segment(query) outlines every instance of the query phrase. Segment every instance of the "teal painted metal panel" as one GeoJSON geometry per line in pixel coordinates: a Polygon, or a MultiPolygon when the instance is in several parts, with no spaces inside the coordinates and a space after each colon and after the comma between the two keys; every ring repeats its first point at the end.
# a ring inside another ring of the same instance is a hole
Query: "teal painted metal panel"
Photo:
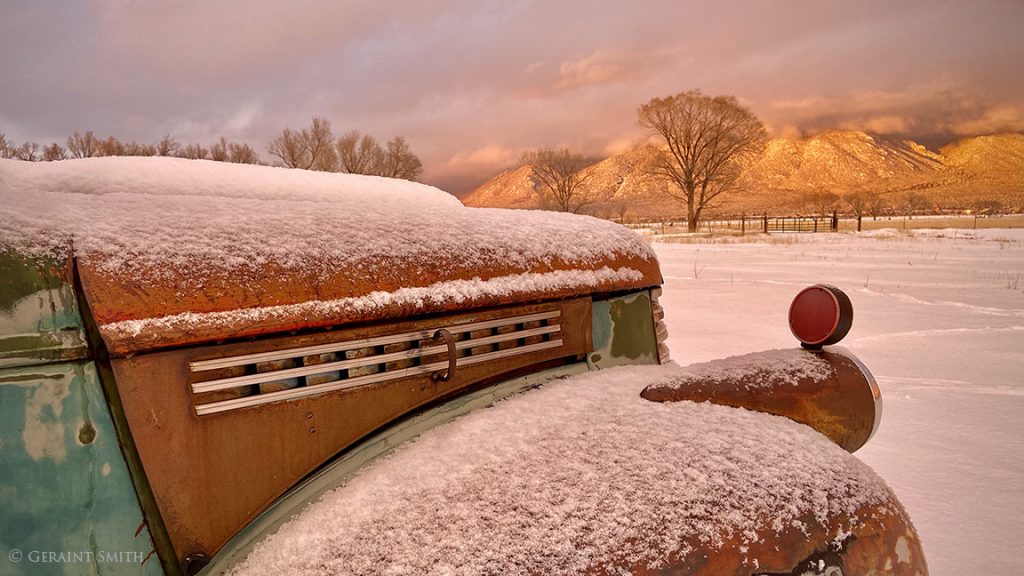
{"type": "Polygon", "coordinates": [[[73,286],[71,259],[56,257],[32,258],[0,247],[0,367],[31,365],[86,358],[87,350],[79,310],[73,286]]]}
{"type": "Polygon", "coordinates": [[[595,301],[592,306],[592,333],[594,350],[588,357],[587,361],[592,370],[632,364],[658,364],[658,351],[651,299],[648,291],[642,291],[602,301],[595,301]]]}
{"type": "Polygon", "coordinates": [[[162,575],[162,571],[147,529],[142,524],[142,515],[94,365],[90,362],[67,362],[47,365],[0,369],[0,554],[0,574],[13,576],[51,574],[162,575]]]}

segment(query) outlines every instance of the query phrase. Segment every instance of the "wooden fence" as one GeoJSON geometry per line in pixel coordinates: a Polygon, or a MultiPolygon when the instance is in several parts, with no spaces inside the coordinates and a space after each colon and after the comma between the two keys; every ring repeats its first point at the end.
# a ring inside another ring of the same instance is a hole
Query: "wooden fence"
{"type": "MultiPolygon", "coordinates": [[[[802,233],[833,232],[838,230],[838,219],[836,215],[828,216],[746,216],[738,218],[721,220],[706,220],[699,223],[697,233],[707,233],[726,232],[743,234],[752,233],[802,233]]],[[[670,222],[624,224],[628,227],[636,229],[645,229],[654,234],[663,235],[687,231],[687,222],[670,222]]]]}

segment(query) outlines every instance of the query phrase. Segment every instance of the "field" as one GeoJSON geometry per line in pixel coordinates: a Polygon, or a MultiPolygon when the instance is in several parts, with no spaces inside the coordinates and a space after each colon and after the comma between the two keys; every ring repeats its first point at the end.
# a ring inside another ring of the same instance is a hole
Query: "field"
{"type": "Polygon", "coordinates": [[[789,303],[800,288],[820,281],[838,286],[850,294],[855,310],[854,328],[842,345],[857,353],[875,375],[883,392],[884,410],[880,431],[858,454],[892,486],[908,510],[922,538],[933,576],[968,574],[1023,574],[1017,551],[1024,536],[1024,358],[1024,229],[983,229],[976,230],[879,230],[861,233],[761,235],[732,238],[704,238],[685,243],[654,242],[666,281],[664,296],[673,359],[682,365],[752,351],[796,345],[785,321],[789,303]]]}

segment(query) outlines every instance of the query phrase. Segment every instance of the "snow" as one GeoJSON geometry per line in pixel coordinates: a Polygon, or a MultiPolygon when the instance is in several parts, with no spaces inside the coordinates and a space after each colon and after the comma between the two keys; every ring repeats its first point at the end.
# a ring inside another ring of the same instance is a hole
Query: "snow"
{"type": "Polygon", "coordinates": [[[143,284],[157,277],[200,278],[210,269],[259,270],[266,262],[328,273],[342,266],[360,269],[375,261],[401,259],[426,267],[453,260],[474,268],[496,264],[520,269],[560,261],[584,266],[612,253],[650,258],[651,250],[638,236],[608,221],[548,212],[464,208],[457,199],[433,187],[401,180],[186,159],[114,157],[39,163],[0,160],[0,242],[39,255],[63,249],[71,239],[82,257],[101,256],[104,269],[143,284]]]}
{"type": "Polygon", "coordinates": [[[667,281],[660,302],[665,308],[673,359],[681,363],[708,361],[730,355],[797,345],[787,326],[788,305],[801,287],[820,282],[837,285],[850,296],[856,313],[852,331],[841,344],[860,357],[879,381],[885,408],[879,432],[856,454],[892,486],[919,531],[932,576],[956,576],[962,574],[1021,574],[1018,550],[1024,536],[1024,357],[1024,230],[941,230],[908,232],[886,230],[860,234],[785,235],[689,244],[654,244],[667,281]]]}
{"type": "Polygon", "coordinates": [[[683,545],[688,541],[714,548],[732,536],[743,546],[771,538],[772,532],[802,526],[801,517],[808,514],[821,522],[872,504],[894,512],[887,487],[867,466],[807,427],[779,417],[709,404],[649,402],[638,397],[643,386],[677,367],[620,367],[552,383],[428,432],[357,474],[347,485],[332,492],[265,539],[232,575],[370,574],[575,574],[589,568],[596,574],[625,561],[656,568],[670,555],[698,554],[683,545]]]}
{"type": "Polygon", "coordinates": [[[695,382],[700,382],[709,389],[713,389],[722,384],[744,381],[746,389],[765,388],[772,388],[784,385],[797,386],[802,381],[824,381],[834,376],[834,370],[829,362],[818,356],[798,348],[791,348],[737,355],[705,362],[689,364],[686,368],[685,378],[681,380],[672,378],[652,384],[652,388],[669,389],[695,382]]]}
{"type": "Polygon", "coordinates": [[[543,273],[528,273],[502,276],[484,280],[478,277],[471,280],[455,280],[439,282],[425,287],[401,288],[392,292],[376,291],[364,296],[321,301],[316,300],[290,305],[261,307],[221,312],[196,313],[190,312],[167,316],[114,322],[103,325],[104,333],[116,338],[133,337],[147,333],[169,333],[193,330],[199,325],[209,329],[227,329],[234,326],[260,324],[272,319],[293,316],[341,318],[374,313],[387,308],[421,309],[444,302],[457,303],[470,303],[481,298],[506,296],[517,293],[546,292],[564,289],[579,290],[608,283],[636,282],[643,279],[643,273],[626,267],[615,269],[604,267],[597,270],[554,271],[543,273]]]}

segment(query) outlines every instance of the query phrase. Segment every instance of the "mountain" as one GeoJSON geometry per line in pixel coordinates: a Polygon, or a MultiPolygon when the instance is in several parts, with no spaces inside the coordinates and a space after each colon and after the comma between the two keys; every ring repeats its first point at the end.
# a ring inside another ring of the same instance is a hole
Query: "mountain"
{"type": "MultiPolygon", "coordinates": [[[[873,195],[881,205],[897,209],[909,203],[954,209],[986,205],[1018,210],[1024,207],[1024,134],[1009,134],[966,138],[934,152],[912,141],[854,131],[831,131],[810,138],[770,140],[763,154],[745,166],[741,181],[744,191],[722,197],[722,203],[708,212],[714,214],[794,213],[824,206],[822,198],[842,207],[841,197],[857,193],[873,195]]],[[[665,193],[670,188],[646,172],[654,150],[641,146],[608,158],[590,167],[586,193],[589,203],[580,211],[606,217],[636,217],[643,218],[674,217],[684,212],[684,207],[665,193]]],[[[541,207],[541,196],[527,166],[500,174],[463,198],[465,205],[525,208],[541,207]]]]}
{"type": "Polygon", "coordinates": [[[540,197],[536,190],[537,185],[532,176],[531,167],[523,165],[515,169],[504,171],[482,185],[462,199],[466,205],[482,207],[522,208],[538,208],[540,204],[540,197]]]}

